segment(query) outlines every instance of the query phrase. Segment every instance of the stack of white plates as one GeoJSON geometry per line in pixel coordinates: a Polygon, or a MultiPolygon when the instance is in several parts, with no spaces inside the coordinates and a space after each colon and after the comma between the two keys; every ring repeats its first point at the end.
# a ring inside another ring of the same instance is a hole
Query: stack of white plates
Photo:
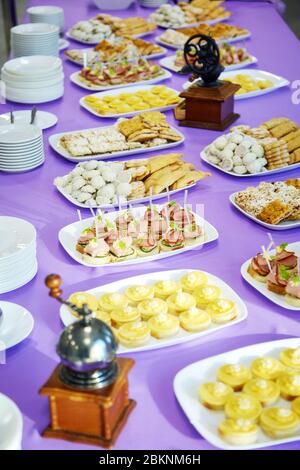
{"type": "Polygon", "coordinates": [[[16,58],[5,63],[1,71],[1,78],[5,85],[4,89],[5,93],[5,99],[20,103],[41,103],[54,100],[62,96],[64,92],[64,77],[61,59],[56,57],[35,55],[33,56],[16,58]]]}
{"type": "Polygon", "coordinates": [[[36,6],[28,8],[27,11],[31,23],[46,23],[55,25],[59,27],[61,33],[63,32],[64,26],[64,12],[63,8],[56,6],[44,6],[36,6]]]}
{"type": "Polygon", "coordinates": [[[11,48],[13,57],[17,57],[37,55],[41,55],[58,56],[59,50],[59,27],[55,25],[44,23],[29,23],[27,24],[23,24],[16,26],[11,29],[11,48]]]}
{"type": "Polygon", "coordinates": [[[11,399],[5,395],[1,393],[0,396],[0,450],[21,450],[21,445],[23,426],[23,420],[22,415],[19,409],[15,403],[11,399]]]}
{"type": "Polygon", "coordinates": [[[168,0],[138,0],[140,1],[140,5],[147,8],[157,8],[161,6],[163,4],[168,3],[168,0]]]}
{"type": "Polygon", "coordinates": [[[37,269],[36,246],[36,231],[33,225],[25,220],[13,217],[4,216],[0,216],[0,294],[6,293],[18,288],[28,283],[36,275],[37,269]]]}
{"type": "Polygon", "coordinates": [[[39,166],[44,162],[44,153],[42,131],[37,126],[29,124],[8,124],[0,127],[0,171],[15,173],[22,172],[34,169],[39,166]]]}

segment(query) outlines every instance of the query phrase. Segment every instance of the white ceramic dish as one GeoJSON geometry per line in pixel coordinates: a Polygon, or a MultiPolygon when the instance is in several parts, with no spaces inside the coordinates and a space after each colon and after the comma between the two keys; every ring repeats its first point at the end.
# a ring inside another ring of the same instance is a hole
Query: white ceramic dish
{"type": "MultiPolygon", "coordinates": [[[[56,115],[52,113],[38,110],[36,114],[35,122],[34,123],[38,128],[43,130],[51,127],[56,124],[58,119],[56,115]]],[[[14,122],[17,124],[26,124],[30,123],[31,114],[31,110],[17,110],[13,111],[14,117],[14,122]]],[[[0,126],[10,124],[10,113],[6,113],[1,115],[0,116],[0,126]]]]}
{"type": "MultiPolygon", "coordinates": [[[[293,437],[278,439],[273,439],[264,434],[262,430],[259,430],[258,439],[256,443],[243,446],[236,446],[229,444],[219,436],[217,429],[219,423],[224,420],[224,415],[223,411],[211,411],[201,404],[198,398],[198,388],[200,384],[216,380],[216,373],[218,368],[225,363],[242,363],[248,366],[256,357],[269,356],[278,357],[280,350],[287,348],[300,348],[300,338],[292,338],[281,340],[255,344],[242,348],[234,350],[193,363],[183,369],[176,374],[173,385],[174,391],[177,399],[189,421],[203,438],[216,447],[227,450],[248,449],[256,449],[284,443],[296,441],[300,439],[300,431],[293,437]]],[[[290,402],[280,399],[277,406],[281,406],[289,407],[290,402]]]]}
{"type": "MultiPolygon", "coordinates": [[[[228,38],[216,41],[218,43],[216,44],[229,43],[233,43],[237,42],[242,41],[251,37],[251,33],[250,32],[248,33],[243,35],[237,36],[239,37],[228,38]]],[[[164,41],[161,37],[162,36],[159,36],[155,38],[156,42],[161,45],[172,49],[183,49],[183,45],[177,45],[168,43],[164,41]]],[[[188,40],[188,35],[187,38],[188,40]]]]}
{"type": "Polygon", "coordinates": [[[59,41],[59,51],[62,51],[68,48],[70,44],[70,42],[63,38],[60,38],[59,41]]]}
{"type": "MultiPolygon", "coordinates": [[[[189,251],[214,241],[218,239],[218,233],[216,229],[204,219],[195,213],[195,219],[197,224],[204,228],[205,238],[203,242],[202,241],[197,245],[184,247],[184,248],[169,252],[161,252],[158,254],[152,256],[142,257],[138,257],[134,259],[117,263],[108,263],[97,268],[101,268],[109,265],[113,267],[127,265],[138,264],[149,261],[156,261],[189,251]]],[[[78,239],[84,229],[92,225],[94,220],[93,218],[88,218],[71,224],[62,228],[59,232],[58,237],[61,244],[67,253],[76,261],[80,264],[94,268],[96,266],[84,261],[81,254],[75,249],[78,239]]],[[[146,206],[133,208],[132,211],[134,218],[142,219],[146,210],[146,206]]],[[[120,215],[120,210],[106,214],[106,219],[112,222],[120,215]]],[[[158,205],[158,211],[163,207],[158,205]]]]}
{"type": "Polygon", "coordinates": [[[8,72],[17,76],[26,79],[27,76],[31,81],[33,77],[37,78],[46,76],[46,79],[48,79],[50,73],[54,73],[61,69],[62,65],[62,61],[57,57],[39,55],[35,56],[22,57],[10,60],[4,64],[3,68],[8,72]]]}
{"type": "MultiPolygon", "coordinates": [[[[99,92],[92,95],[92,96],[102,98],[106,96],[116,96],[122,93],[134,93],[140,91],[150,91],[154,87],[151,85],[144,85],[139,86],[132,86],[129,90],[121,88],[115,90],[104,92],[99,92]]],[[[86,103],[85,102],[85,97],[82,97],[79,102],[81,106],[91,113],[98,117],[103,118],[111,118],[130,117],[141,113],[141,110],[124,113],[115,114],[107,115],[102,115],[98,114],[95,110],[86,103]]],[[[154,111],[161,111],[161,112],[173,109],[178,105],[173,103],[173,105],[163,106],[145,109],[143,112],[154,111]]],[[[169,90],[178,94],[179,92],[171,87],[167,87],[169,90]]]]}
{"type": "Polygon", "coordinates": [[[237,193],[237,192],[230,194],[229,199],[230,201],[233,206],[240,211],[243,215],[266,228],[270,230],[286,230],[300,227],[300,220],[298,221],[283,221],[276,225],[269,224],[264,222],[249,214],[241,208],[235,203],[235,197],[237,193]]]}
{"type": "MultiPolygon", "coordinates": [[[[176,56],[177,55],[172,55],[174,56],[169,56],[164,58],[159,61],[160,65],[167,69],[172,71],[173,72],[179,73],[181,69],[181,68],[175,65],[174,63],[176,56]]],[[[240,63],[227,66],[225,68],[226,71],[236,70],[245,67],[249,66],[253,64],[257,63],[257,58],[253,56],[252,56],[247,60],[245,61],[240,63]]],[[[192,72],[187,72],[187,75],[191,73],[192,72]]]]}
{"type": "Polygon", "coordinates": [[[23,36],[23,35],[31,37],[31,36],[40,35],[45,36],[43,35],[49,36],[53,35],[54,36],[59,32],[59,28],[55,25],[46,23],[28,23],[26,24],[22,24],[15,26],[11,29],[11,33],[14,35],[19,35],[23,36]]]}
{"type": "MultiPolygon", "coordinates": [[[[174,337],[166,339],[159,339],[151,338],[147,344],[138,348],[127,348],[120,345],[118,351],[119,354],[159,349],[195,340],[219,330],[232,326],[246,319],[248,314],[246,305],[234,290],[221,279],[209,273],[206,273],[210,282],[221,288],[224,297],[231,299],[236,303],[238,311],[236,319],[226,324],[213,324],[206,330],[195,333],[190,333],[182,329],[174,337]]],[[[86,291],[97,296],[109,292],[125,291],[129,286],[148,284],[153,284],[159,280],[179,280],[182,276],[188,272],[192,272],[195,270],[178,270],[162,271],[131,277],[86,291]]],[[[71,314],[66,306],[61,306],[60,311],[60,316],[62,321],[66,326],[76,321],[76,318],[71,314]]]]}
{"type": "Polygon", "coordinates": [[[80,80],[80,72],[74,72],[74,73],[70,75],[70,80],[74,83],[82,88],[93,91],[102,91],[111,90],[119,88],[125,88],[135,86],[138,84],[142,85],[143,84],[154,84],[168,79],[172,77],[172,74],[168,71],[163,69],[164,73],[158,77],[150,79],[151,80],[142,80],[137,82],[131,83],[114,85],[104,86],[94,86],[92,85],[90,86],[84,83],[80,80]]]}
{"type": "MultiPolygon", "coordinates": [[[[277,294],[269,290],[268,289],[266,283],[260,282],[254,279],[247,271],[252,258],[250,258],[242,264],[241,269],[241,274],[245,281],[246,281],[253,287],[262,295],[268,299],[272,302],[286,309],[299,312],[300,311],[300,307],[296,307],[291,305],[285,301],[285,296],[277,294]]],[[[290,251],[294,251],[297,256],[300,257],[300,242],[296,242],[292,243],[289,243],[287,249],[290,251]]],[[[275,250],[270,251],[270,255],[275,255],[275,250]]]]}
{"type": "Polygon", "coordinates": [[[9,144],[28,142],[41,136],[41,130],[34,125],[29,124],[9,124],[5,126],[0,127],[0,143],[9,144]]]}
{"type": "Polygon", "coordinates": [[[0,396],[0,450],[21,450],[21,444],[23,425],[23,420],[22,415],[19,409],[15,403],[11,399],[5,395],[1,393],[0,396]]]}
{"type": "Polygon", "coordinates": [[[8,349],[18,344],[27,338],[30,334],[32,330],[34,325],[34,321],[33,317],[30,312],[23,307],[19,305],[9,302],[0,301],[0,307],[3,312],[3,319],[0,326],[0,350],[8,349]]]}
{"type": "Polygon", "coordinates": [[[19,255],[21,251],[32,245],[36,239],[36,230],[34,226],[30,223],[23,219],[18,218],[14,217],[4,216],[0,216],[0,266],[6,260],[14,255],[19,255]]]}
{"type": "MultiPolygon", "coordinates": [[[[82,44],[89,45],[95,45],[99,43],[99,40],[92,39],[88,40],[81,39],[77,37],[72,34],[71,30],[68,30],[65,35],[66,37],[75,41],[82,44]]],[[[141,38],[154,33],[155,31],[154,29],[153,31],[149,31],[136,35],[131,36],[134,38],[141,38]]]]}
{"type": "MultiPolygon", "coordinates": [[[[65,135],[76,133],[75,131],[65,132],[51,135],[49,138],[49,143],[52,148],[60,155],[66,159],[70,161],[78,163],[81,161],[86,161],[95,159],[98,160],[104,160],[117,157],[132,155],[151,152],[155,151],[159,151],[163,149],[168,149],[179,145],[183,143],[185,139],[183,134],[176,129],[176,131],[182,139],[177,142],[168,143],[148,148],[140,148],[103,154],[98,154],[90,156],[74,157],[69,154],[66,149],[64,149],[60,143],[60,139],[65,135]]],[[[171,127],[172,130],[175,130],[175,129],[171,127]]],[[[91,129],[84,129],[87,130],[93,130],[91,129]]],[[[82,132],[83,130],[77,132],[82,132]]]]}
{"type": "Polygon", "coordinates": [[[171,25],[167,26],[163,24],[157,23],[157,27],[158,26],[163,29],[182,29],[196,27],[200,25],[198,24],[203,24],[212,25],[216,24],[220,22],[228,20],[230,18],[230,14],[228,17],[227,15],[222,17],[209,20],[206,20],[198,21],[194,23],[187,24],[180,26],[173,26],[171,25]]]}

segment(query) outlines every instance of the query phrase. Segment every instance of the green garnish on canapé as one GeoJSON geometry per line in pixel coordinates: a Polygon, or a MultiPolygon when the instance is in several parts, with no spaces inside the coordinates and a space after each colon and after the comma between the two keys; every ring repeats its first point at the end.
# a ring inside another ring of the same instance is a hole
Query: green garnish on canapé
{"type": "Polygon", "coordinates": [[[300,284],[300,275],[294,275],[291,279],[292,283],[296,285],[300,284]]]}
{"type": "Polygon", "coordinates": [[[89,233],[92,229],[88,227],[89,228],[87,228],[82,231],[82,235],[85,235],[89,233]]]}
{"type": "Polygon", "coordinates": [[[118,248],[122,249],[126,249],[126,244],[125,242],[121,240],[121,242],[120,240],[117,244],[118,248]]]}
{"type": "Polygon", "coordinates": [[[285,265],[280,265],[279,267],[279,271],[280,277],[284,280],[289,280],[290,276],[290,274],[288,270],[285,265]]]}
{"type": "Polygon", "coordinates": [[[280,244],[277,248],[277,252],[280,253],[284,251],[288,245],[288,243],[284,243],[280,244]]]}

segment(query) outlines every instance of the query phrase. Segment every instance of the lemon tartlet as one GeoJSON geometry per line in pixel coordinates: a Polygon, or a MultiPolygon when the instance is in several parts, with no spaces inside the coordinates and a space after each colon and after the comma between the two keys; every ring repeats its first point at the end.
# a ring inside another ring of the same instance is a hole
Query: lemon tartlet
{"type": "Polygon", "coordinates": [[[181,287],[179,283],[175,281],[171,280],[165,280],[163,281],[158,281],[154,286],[154,290],[155,296],[164,300],[168,297],[174,293],[181,291],[181,287]]]}
{"type": "Polygon", "coordinates": [[[258,435],[258,427],[256,423],[248,419],[238,418],[240,419],[226,419],[219,424],[218,430],[221,437],[229,443],[235,445],[245,445],[254,443],[257,439],[258,435]]]}
{"type": "MultiPolygon", "coordinates": [[[[77,306],[78,308],[82,308],[83,304],[87,304],[90,309],[95,313],[98,307],[98,302],[97,298],[93,295],[89,293],[85,292],[76,292],[71,295],[68,300],[70,302],[77,306]]],[[[69,310],[73,316],[78,317],[78,314],[70,308],[69,309],[69,310]]]]}
{"type": "Polygon", "coordinates": [[[148,321],[148,325],[150,329],[152,336],[158,339],[174,336],[179,330],[179,319],[173,315],[167,314],[162,313],[151,317],[148,321]]]}
{"type": "Polygon", "coordinates": [[[117,337],[122,345],[126,346],[128,348],[141,346],[145,344],[149,341],[150,337],[150,329],[146,322],[139,321],[137,322],[132,322],[126,323],[120,327],[117,331],[117,337]]]}
{"type": "Polygon", "coordinates": [[[196,301],[194,297],[190,294],[185,292],[178,292],[173,294],[167,298],[167,301],[169,312],[170,313],[174,315],[179,315],[180,313],[189,309],[196,306],[196,301]]]}
{"type": "Polygon", "coordinates": [[[208,285],[201,286],[195,289],[194,294],[197,303],[197,307],[202,308],[206,307],[207,305],[208,304],[213,302],[219,298],[220,298],[221,292],[219,287],[212,285],[206,284],[208,285]]]}
{"type": "Polygon", "coordinates": [[[293,400],[291,407],[294,412],[300,417],[300,397],[297,397],[297,398],[293,400]]]}
{"type": "Polygon", "coordinates": [[[213,322],[221,324],[231,321],[236,318],[237,314],[237,310],[235,302],[227,299],[217,299],[216,301],[207,305],[206,310],[211,317],[213,322]]]}
{"type": "Polygon", "coordinates": [[[229,397],[234,393],[232,387],[221,382],[212,382],[201,384],[199,388],[199,396],[200,400],[204,406],[210,409],[215,410],[221,410],[224,406],[229,397]]]}
{"type": "Polygon", "coordinates": [[[243,386],[243,391],[249,395],[253,396],[258,399],[263,406],[270,405],[276,402],[280,394],[280,389],[278,384],[273,381],[265,379],[257,378],[253,378],[243,386]]]}
{"type": "Polygon", "coordinates": [[[292,372],[287,372],[280,375],[277,380],[280,389],[280,393],[283,398],[287,400],[292,400],[297,397],[300,396],[300,374],[296,371],[292,372]]]}
{"type": "Polygon", "coordinates": [[[180,279],[180,283],[182,287],[182,289],[186,292],[191,293],[197,288],[208,283],[208,278],[206,274],[202,272],[198,271],[193,271],[195,272],[190,272],[186,274],[180,279]]]}
{"type": "Polygon", "coordinates": [[[261,414],[260,419],[260,425],[264,432],[269,436],[273,438],[281,438],[290,436],[294,434],[299,428],[299,418],[297,414],[292,410],[287,408],[281,407],[274,407],[263,410],[261,414]]]}
{"type": "Polygon", "coordinates": [[[276,358],[270,357],[261,357],[263,358],[258,358],[253,361],[251,365],[251,371],[253,375],[264,379],[273,380],[277,378],[282,372],[283,368],[280,362],[276,358]]]}
{"type": "Polygon", "coordinates": [[[100,297],[98,301],[98,305],[100,310],[104,310],[110,312],[119,308],[123,308],[129,304],[129,300],[125,295],[121,293],[116,292],[114,293],[108,293],[104,294],[100,297]]]}
{"type": "Polygon", "coordinates": [[[252,377],[250,370],[242,364],[226,364],[221,366],[217,372],[217,379],[222,382],[226,384],[231,386],[235,391],[241,390],[245,383],[249,381],[252,377]]]}
{"type": "Polygon", "coordinates": [[[137,308],[139,312],[144,320],[147,320],[154,315],[156,315],[162,313],[167,313],[168,311],[168,307],[167,303],[163,300],[159,298],[150,298],[152,299],[147,299],[139,303],[137,308]]]}
{"type": "Polygon", "coordinates": [[[96,318],[100,320],[109,325],[111,325],[111,317],[109,313],[105,311],[99,310],[98,309],[95,313],[96,318]]]}
{"type": "Polygon", "coordinates": [[[280,359],[283,364],[288,367],[290,367],[299,371],[300,371],[300,348],[289,348],[280,352],[280,359]]]}
{"type": "Polygon", "coordinates": [[[183,312],[179,315],[179,319],[181,327],[187,331],[194,332],[202,331],[208,328],[211,324],[211,318],[209,314],[205,311],[197,308],[198,307],[193,307],[188,310],[183,312]]]}
{"type": "Polygon", "coordinates": [[[113,310],[111,313],[111,319],[114,326],[119,327],[123,325],[125,323],[130,322],[139,321],[141,318],[140,314],[136,307],[131,306],[129,305],[121,309],[113,310]]]}
{"type": "Polygon", "coordinates": [[[154,295],[154,286],[144,285],[142,286],[132,286],[127,289],[125,293],[131,302],[137,303],[142,301],[148,299],[152,298],[154,295]]]}
{"type": "Polygon", "coordinates": [[[226,415],[228,418],[237,419],[241,418],[245,419],[249,419],[255,421],[257,420],[261,413],[262,409],[261,405],[258,399],[254,397],[243,392],[232,395],[229,397],[225,404],[224,410],[226,415]]]}

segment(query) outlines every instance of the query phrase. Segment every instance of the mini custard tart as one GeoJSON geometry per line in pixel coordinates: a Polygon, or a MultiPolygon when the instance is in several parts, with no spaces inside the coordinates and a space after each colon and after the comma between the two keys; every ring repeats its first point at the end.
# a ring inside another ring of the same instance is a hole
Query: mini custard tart
{"type": "Polygon", "coordinates": [[[121,344],[127,348],[138,347],[145,345],[149,341],[150,337],[150,329],[146,322],[139,321],[137,322],[132,322],[126,323],[119,328],[116,333],[118,339],[121,344]]]}
{"type": "Polygon", "coordinates": [[[300,397],[298,397],[294,400],[293,401],[291,407],[294,412],[300,417],[300,397]]]}
{"type": "Polygon", "coordinates": [[[102,321],[110,326],[111,324],[111,317],[109,313],[105,311],[99,309],[95,311],[95,315],[97,319],[102,321]]]}
{"type": "Polygon", "coordinates": [[[231,321],[236,318],[237,314],[237,310],[235,302],[231,300],[227,299],[217,299],[216,301],[211,303],[207,305],[206,309],[207,313],[211,316],[213,322],[221,324],[231,321]]]}
{"type": "Polygon", "coordinates": [[[199,388],[199,396],[200,400],[204,406],[210,409],[215,410],[222,410],[226,402],[230,396],[234,393],[232,387],[221,382],[216,381],[212,382],[201,384],[199,388]]]}
{"type": "Polygon", "coordinates": [[[153,298],[154,294],[154,287],[149,285],[135,285],[137,286],[132,286],[126,289],[125,293],[127,297],[130,301],[134,303],[138,303],[144,300],[153,298]]]}
{"type": "Polygon", "coordinates": [[[168,311],[168,304],[163,300],[159,298],[150,298],[152,299],[148,299],[144,300],[138,304],[138,310],[143,320],[147,320],[153,316],[162,313],[167,313],[168,311]]]}
{"type": "Polygon", "coordinates": [[[208,279],[207,275],[203,272],[199,271],[192,271],[194,272],[189,272],[183,276],[180,280],[180,283],[182,287],[183,291],[187,292],[188,293],[192,293],[195,289],[208,283],[208,279]]]}
{"type": "Polygon", "coordinates": [[[239,418],[237,419],[226,419],[219,424],[218,430],[220,435],[224,440],[230,444],[240,446],[251,444],[257,442],[258,432],[258,427],[256,423],[248,419],[239,418]]]}
{"type": "Polygon", "coordinates": [[[159,339],[170,337],[176,335],[179,330],[179,319],[176,317],[167,313],[163,313],[156,315],[152,316],[148,321],[148,325],[151,331],[151,335],[156,338],[159,339]]]}
{"type": "Polygon", "coordinates": [[[250,370],[242,364],[225,364],[218,369],[217,374],[217,379],[222,382],[232,387],[236,391],[240,391],[243,387],[252,377],[250,370]]]}
{"type": "Polygon", "coordinates": [[[278,399],[280,394],[280,390],[279,385],[275,382],[270,380],[258,378],[253,378],[243,386],[243,391],[249,395],[253,396],[259,400],[263,406],[274,404],[278,399]]]}
{"type": "Polygon", "coordinates": [[[259,417],[261,413],[262,409],[261,405],[258,399],[252,396],[242,392],[233,395],[229,397],[225,404],[224,410],[226,415],[228,418],[237,419],[241,418],[256,421],[259,417]]]}
{"type": "Polygon", "coordinates": [[[273,408],[268,408],[262,411],[260,418],[260,425],[263,431],[269,436],[273,438],[281,438],[291,436],[295,434],[299,429],[299,423],[300,423],[298,415],[292,410],[288,408],[280,407],[271,407],[273,408]]]}
{"type": "Polygon", "coordinates": [[[213,302],[220,298],[221,292],[220,288],[214,285],[206,284],[208,285],[201,286],[195,289],[194,293],[193,293],[196,299],[197,304],[197,307],[201,308],[205,308],[208,304],[213,302]]]}
{"type": "Polygon", "coordinates": [[[192,332],[197,332],[205,330],[211,325],[211,318],[209,314],[204,310],[199,309],[196,307],[192,307],[189,309],[179,314],[179,319],[181,327],[187,331],[192,332]]]}
{"type": "Polygon", "coordinates": [[[279,360],[275,358],[271,357],[260,357],[262,358],[257,358],[252,362],[251,367],[251,371],[254,376],[265,379],[269,380],[273,380],[277,378],[283,371],[283,367],[279,360]]]}
{"type": "Polygon", "coordinates": [[[140,314],[137,309],[138,308],[129,305],[120,309],[120,308],[111,312],[111,318],[113,326],[117,327],[117,328],[121,326],[125,323],[131,322],[138,321],[141,319],[140,314]]]}
{"type": "Polygon", "coordinates": [[[167,298],[167,302],[169,310],[169,314],[170,313],[174,315],[178,315],[182,312],[190,309],[191,308],[196,306],[196,301],[193,295],[190,294],[185,292],[178,292],[173,294],[167,298]]]}
{"type": "Polygon", "coordinates": [[[296,370],[300,371],[300,348],[288,348],[280,352],[280,359],[282,363],[286,366],[296,370]]]}
{"type": "MultiPolygon", "coordinates": [[[[71,294],[71,295],[68,300],[70,302],[80,308],[85,304],[87,304],[90,309],[94,312],[98,309],[98,299],[93,295],[89,293],[85,292],[78,292],[71,294]]],[[[68,308],[70,312],[73,316],[78,317],[78,316],[77,312],[68,307],[68,308]]]]}
{"type": "Polygon", "coordinates": [[[98,308],[105,311],[110,312],[114,310],[123,308],[129,304],[129,300],[127,296],[124,294],[116,292],[112,293],[108,293],[104,294],[99,298],[98,303],[98,308]]]}
{"type": "Polygon", "coordinates": [[[181,291],[181,287],[179,283],[175,281],[171,280],[162,280],[154,284],[154,290],[155,296],[164,300],[166,299],[174,293],[181,291]]]}
{"type": "Polygon", "coordinates": [[[280,393],[283,398],[287,400],[292,400],[295,398],[300,396],[300,372],[294,371],[290,372],[283,373],[278,377],[277,382],[280,389],[280,393]]]}

